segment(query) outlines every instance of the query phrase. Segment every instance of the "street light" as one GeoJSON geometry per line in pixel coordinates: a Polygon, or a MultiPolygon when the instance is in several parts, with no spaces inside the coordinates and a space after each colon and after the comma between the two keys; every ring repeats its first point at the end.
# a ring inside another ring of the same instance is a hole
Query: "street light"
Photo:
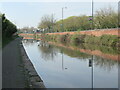
{"type": "MultiPolygon", "coordinates": [[[[118,34],[120,31],[120,0],[118,3],[118,34]]],[[[118,87],[120,90],[120,69],[118,69],[118,87]]],[[[118,68],[120,68],[120,65],[118,60],[118,68]]]]}
{"type": "Polygon", "coordinates": [[[92,31],[94,29],[93,20],[93,7],[94,9],[93,5],[94,6],[93,0],[92,1],[92,31]]]}
{"type": "Polygon", "coordinates": [[[64,31],[63,20],[63,10],[68,8],[66,7],[62,7],[62,29],[64,33],[64,31]]]}
{"type": "Polygon", "coordinates": [[[120,31],[120,0],[118,3],[118,28],[120,31]]]}
{"type": "MultiPolygon", "coordinates": [[[[93,68],[93,60],[94,62],[93,58],[93,54],[92,56],[92,90],[93,90],[94,86],[94,82],[93,71],[94,73],[93,68]]],[[[94,15],[93,17],[94,14],[93,13],[94,9],[93,11],[94,5],[94,4],[93,0],[92,1],[92,28],[94,31],[94,26],[93,19],[94,15]]]]}

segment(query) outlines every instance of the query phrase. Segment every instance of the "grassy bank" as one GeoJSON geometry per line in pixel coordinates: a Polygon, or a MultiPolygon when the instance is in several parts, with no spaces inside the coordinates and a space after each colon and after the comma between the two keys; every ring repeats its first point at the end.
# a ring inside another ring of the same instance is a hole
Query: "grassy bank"
{"type": "Polygon", "coordinates": [[[78,34],[70,35],[69,34],[61,35],[49,35],[45,34],[40,37],[44,40],[56,42],[60,42],[66,44],[78,45],[81,44],[85,43],[93,45],[93,44],[96,45],[101,46],[116,47],[116,48],[120,46],[120,42],[119,44],[120,41],[120,38],[118,36],[114,35],[103,35],[98,37],[96,36],[90,35],[86,35],[80,34],[82,35],[78,34]]]}
{"type": "Polygon", "coordinates": [[[3,48],[9,43],[13,40],[17,38],[18,36],[19,35],[15,35],[11,37],[7,37],[3,36],[2,39],[2,48],[3,48]]]}

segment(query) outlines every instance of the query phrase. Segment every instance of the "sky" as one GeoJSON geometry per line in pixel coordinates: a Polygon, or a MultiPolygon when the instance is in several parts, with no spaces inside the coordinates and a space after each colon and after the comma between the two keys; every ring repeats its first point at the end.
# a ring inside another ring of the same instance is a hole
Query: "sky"
{"type": "MultiPolygon", "coordinates": [[[[66,18],[70,16],[88,15],[89,15],[93,14],[91,13],[92,11],[91,6],[91,2],[46,2],[48,1],[44,2],[25,2],[26,1],[24,0],[24,2],[16,2],[13,1],[7,2],[7,0],[3,1],[5,2],[0,2],[0,11],[1,13],[5,13],[6,17],[15,24],[16,24],[18,28],[21,28],[26,26],[33,27],[37,27],[39,22],[40,22],[41,17],[43,17],[45,15],[49,15],[54,14],[55,18],[58,20],[62,19],[62,11],[62,7],[67,7],[67,9],[64,9],[64,16],[63,18],[66,18]]],[[[116,11],[118,7],[118,6],[117,2],[94,2],[94,14],[95,12],[95,11],[101,8],[112,6],[116,11]]]]}

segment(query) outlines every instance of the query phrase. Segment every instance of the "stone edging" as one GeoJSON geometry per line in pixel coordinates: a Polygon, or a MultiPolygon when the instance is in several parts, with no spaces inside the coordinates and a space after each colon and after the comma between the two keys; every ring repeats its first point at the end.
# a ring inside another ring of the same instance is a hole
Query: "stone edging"
{"type": "Polygon", "coordinates": [[[35,69],[28,56],[27,55],[27,54],[23,46],[22,42],[20,42],[20,46],[21,50],[22,59],[25,71],[26,73],[27,71],[28,83],[30,88],[45,88],[44,84],[42,80],[37,73],[35,69]]]}

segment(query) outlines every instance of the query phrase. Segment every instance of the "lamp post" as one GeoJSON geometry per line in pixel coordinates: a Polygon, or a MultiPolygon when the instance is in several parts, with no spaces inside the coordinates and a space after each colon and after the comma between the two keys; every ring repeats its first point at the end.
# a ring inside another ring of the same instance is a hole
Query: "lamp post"
{"type": "MultiPolygon", "coordinates": [[[[91,74],[92,84],[92,90],[94,89],[94,75],[93,77],[94,73],[94,70],[93,65],[94,67],[94,63],[93,54],[91,59],[92,61],[92,69],[91,70],[92,74],[91,72],[92,76],[91,74]]],[[[94,26],[93,19],[93,11],[94,5],[93,0],[92,1],[92,30],[94,30],[94,26]]]]}
{"type": "Polygon", "coordinates": [[[52,16],[52,32],[54,32],[53,25],[54,27],[53,23],[54,25],[53,17],[53,13],[52,16]]]}
{"type": "Polygon", "coordinates": [[[92,1],[92,31],[94,28],[93,18],[94,16],[93,15],[93,11],[94,5],[93,0],[92,1]]]}
{"type": "Polygon", "coordinates": [[[120,31],[120,0],[118,3],[118,28],[120,31]]]}
{"type": "MultiPolygon", "coordinates": [[[[118,3],[118,34],[120,34],[120,0],[118,3]]],[[[118,87],[120,90],[120,70],[119,67],[120,69],[120,64],[118,60],[118,87]]],[[[119,57],[118,56],[118,58],[119,58],[119,57]]]]}
{"type": "Polygon", "coordinates": [[[62,30],[64,33],[64,29],[63,20],[63,10],[68,8],[66,7],[62,7],[62,30]]]}

